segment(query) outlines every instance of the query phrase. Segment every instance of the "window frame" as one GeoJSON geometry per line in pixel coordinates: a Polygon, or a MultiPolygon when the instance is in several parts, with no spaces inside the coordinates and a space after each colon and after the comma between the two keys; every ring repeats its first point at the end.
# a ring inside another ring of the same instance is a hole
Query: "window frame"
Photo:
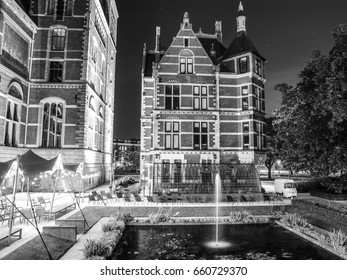
{"type": "Polygon", "coordinates": [[[49,63],[49,82],[54,83],[61,83],[63,82],[64,66],[64,61],[60,60],[50,60],[49,63]],[[54,63],[59,63],[61,66],[61,68],[56,68],[52,67],[53,62],[54,63]],[[56,74],[58,73],[61,73],[61,75],[56,74]],[[60,81],[59,79],[60,76],[60,81]]]}
{"type": "Polygon", "coordinates": [[[51,39],[51,51],[64,51],[66,47],[65,48],[66,42],[66,37],[67,30],[64,28],[60,27],[56,27],[52,29],[51,34],[52,34],[51,39]],[[64,34],[63,36],[59,35],[61,36],[56,35],[55,30],[59,30],[64,32],[64,34]],[[58,48],[54,42],[61,42],[59,43],[58,44],[58,48]]]}

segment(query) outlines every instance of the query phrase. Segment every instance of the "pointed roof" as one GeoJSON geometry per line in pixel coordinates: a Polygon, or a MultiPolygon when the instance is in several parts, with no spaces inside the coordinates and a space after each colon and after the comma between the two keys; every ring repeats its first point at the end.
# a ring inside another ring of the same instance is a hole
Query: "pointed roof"
{"type": "Polygon", "coordinates": [[[218,65],[220,61],[216,60],[223,55],[225,53],[226,49],[222,43],[217,40],[219,39],[215,38],[206,38],[197,36],[201,44],[210,58],[214,64],[214,65],[218,65]],[[212,49],[215,51],[215,55],[214,56],[211,52],[211,48],[212,49]]]}
{"type": "Polygon", "coordinates": [[[242,31],[237,33],[229,47],[221,59],[225,60],[234,56],[248,52],[252,52],[264,60],[266,60],[260,54],[250,39],[247,35],[245,31],[242,31]]]}
{"type": "Polygon", "coordinates": [[[241,0],[239,4],[237,16],[245,16],[243,6],[241,2],[241,0]]]}

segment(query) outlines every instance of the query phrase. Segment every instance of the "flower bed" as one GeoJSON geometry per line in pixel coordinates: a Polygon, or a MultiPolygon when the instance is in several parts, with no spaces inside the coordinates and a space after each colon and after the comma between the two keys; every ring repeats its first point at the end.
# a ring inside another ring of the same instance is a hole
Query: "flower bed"
{"type": "Polygon", "coordinates": [[[336,231],[336,230],[329,232],[328,236],[314,231],[313,226],[309,224],[307,220],[296,214],[285,214],[277,223],[282,226],[288,229],[306,239],[336,255],[337,255],[344,259],[347,259],[347,235],[340,230],[336,231]]]}
{"type": "Polygon", "coordinates": [[[103,224],[102,225],[103,234],[101,235],[100,239],[87,239],[83,249],[84,258],[90,260],[100,260],[105,259],[110,256],[111,256],[117,245],[122,235],[125,228],[126,224],[132,220],[131,216],[127,214],[118,214],[115,216],[110,218],[107,223],[103,224]]]}
{"type": "MultiPolygon", "coordinates": [[[[207,224],[212,224],[216,223],[216,217],[176,217],[177,213],[173,215],[171,213],[172,209],[170,209],[166,212],[161,208],[159,208],[158,212],[150,214],[148,218],[135,218],[131,224],[134,225],[139,224],[141,225],[146,224],[150,225],[157,224],[194,224],[198,223],[207,224]]],[[[218,220],[219,223],[230,224],[239,224],[262,223],[267,223],[271,222],[271,218],[268,216],[253,215],[247,211],[233,211],[227,216],[219,217],[218,220]]]]}

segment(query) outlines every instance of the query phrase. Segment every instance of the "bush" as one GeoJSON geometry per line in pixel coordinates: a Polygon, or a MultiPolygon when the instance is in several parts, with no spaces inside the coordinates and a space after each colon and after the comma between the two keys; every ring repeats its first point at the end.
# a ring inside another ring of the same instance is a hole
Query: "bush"
{"type": "MultiPolygon", "coordinates": [[[[345,204],[340,203],[332,201],[326,201],[321,199],[315,198],[304,198],[299,200],[302,202],[316,206],[334,211],[342,214],[347,215],[347,205],[345,204]]],[[[300,201],[298,200],[299,201],[295,201],[295,203],[300,201]]]]}
{"type": "Polygon", "coordinates": [[[107,250],[99,240],[91,239],[87,239],[85,243],[84,244],[83,252],[84,256],[85,259],[89,259],[96,256],[101,257],[103,257],[107,252],[107,250]]]}
{"type": "Polygon", "coordinates": [[[107,223],[103,224],[102,225],[102,229],[104,233],[111,231],[117,230],[124,231],[125,227],[125,222],[122,220],[118,220],[114,217],[111,217],[109,221],[107,223]]]}
{"type": "Polygon", "coordinates": [[[127,186],[135,184],[136,182],[134,178],[130,176],[126,176],[122,177],[117,180],[117,184],[123,186],[123,187],[127,187],[127,186]]]}
{"type": "Polygon", "coordinates": [[[167,213],[163,213],[163,207],[159,208],[157,213],[151,213],[149,216],[149,221],[151,224],[167,222],[171,221],[171,207],[167,213]]]}
{"type": "Polygon", "coordinates": [[[322,184],[321,180],[317,179],[314,180],[298,182],[295,182],[295,185],[298,193],[305,193],[309,192],[313,190],[320,190],[323,188],[321,182],[322,184]]]}
{"type": "Polygon", "coordinates": [[[346,193],[347,189],[347,174],[345,174],[339,177],[327,177],[323,179],[322,180],[322,186],[329,191],[333,192],[334,193],[346,193]]]}

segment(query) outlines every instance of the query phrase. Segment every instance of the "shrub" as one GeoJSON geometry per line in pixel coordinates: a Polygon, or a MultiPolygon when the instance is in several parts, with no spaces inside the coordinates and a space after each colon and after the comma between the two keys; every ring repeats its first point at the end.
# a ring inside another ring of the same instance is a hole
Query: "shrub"
{"type": "Polygon", "coordinates": [[[157,213],[151,213],[149,216],[149,220],[151,224],[163,222],[169,222],[171,219],[170,214],[171,216],[171,209],[172,211],[171,207],[167,213],[163,213],[163,207],[159,208],[157,213]]]}
{"type": "Polygon", "coordinates": [[[83,251],[84,257],[85,259],[89,259],[92,257],[96,256],[103,257],[107,252],[107,250],[99,240],[91,239],[87,239],[85,243],[84,244],[83,251]]]}
{"type": "Polygon", "coordinates": [[[102,229],[104,233],[116,230],[119,230],[123,232],[125,228],[125,222],[120,220],[118,220],[113,217],[106,223],[102,224],[102,229]]]}
{"type": "Polygon", "coordinates": [[[334,229],[331,233],[330,231],[329,234],[328,242],[333,248],[341,253],[346,254],[346,249],[347,244],[346,243],[347,239],[347,235],[343,232],[342,233],[341,229],[337,230],[334,229]]]}
{"type": "Polygon", "coordinates": [[[309,192],[313,190],[321,190],[322,188],[321,180],[317,179],[314,180],[298,182],[295,183],[296,188],[298,193],[305,193],[309,192]]]}
{"type": "Polygon", "coordinates": [[[345,204],[340,203],[332,201],[328,201],[317,198],[316,198],[310,197],[312,198],[304,198],[297,201],[294,203],[298,202],[298,203],[302,202],[313,205],[321,207],[327,209],[347,215],[347,205],[345,204]]]}

